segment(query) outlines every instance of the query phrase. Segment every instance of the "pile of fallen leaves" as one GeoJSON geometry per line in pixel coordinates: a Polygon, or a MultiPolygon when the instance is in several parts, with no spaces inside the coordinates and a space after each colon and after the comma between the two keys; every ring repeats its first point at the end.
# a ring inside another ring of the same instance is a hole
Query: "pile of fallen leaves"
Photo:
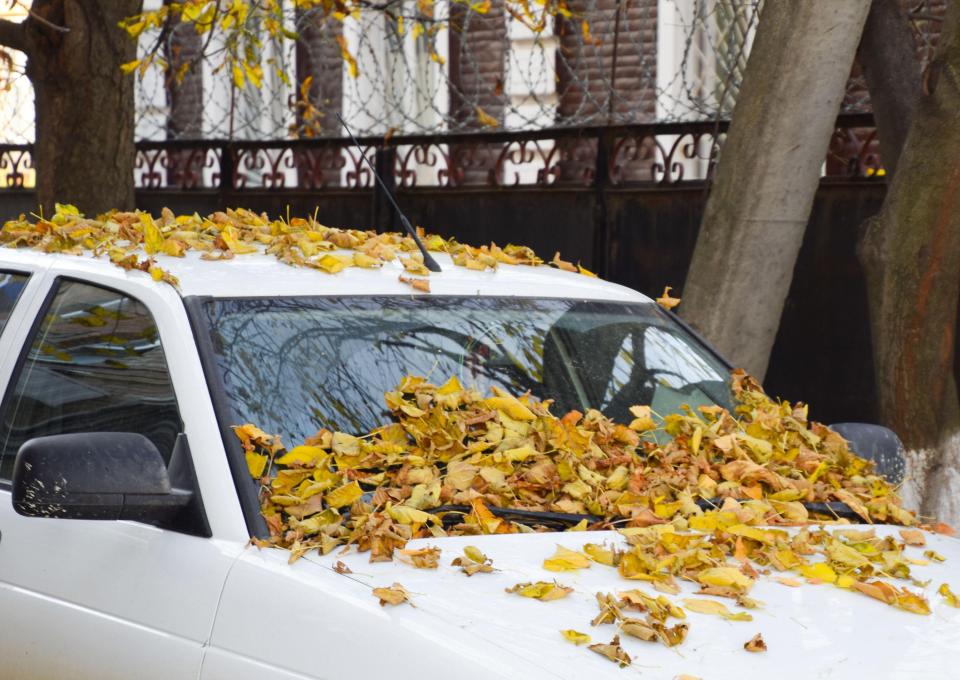
{"type": "Polygon", "coordinates": [[[732,383],[737,405],[734,414],[715,404],[658,419],[648,406],[634,406],[632,423],[615,423],[596,410],[553,416],[549,404],[527,395],[517,397],[494,388],[492,397],[463,386],[455,377],[438,387],[419,377],[408,377],[385,397],[394,421],[362,436],[322,430],[295,448],[285,449],[280,438],[248,424],[234,428],[245,449],[250,472],[261,483],[261,506],[274,544],[292,549],[295,556],[317,547],[325,554],[342,543],[371,551],[371,561],[390,560],[395,550],[414,537],[502,533],[535,530],[497,516],[490,507],[585,515],[577,528],[643,527],[670,523],[677,528],[711,531],[732,518],[744,525],[800,524],[813,519],[805,503],[839,501],[865,520],[914,525],[915,516],[901,507],[895,489],[873,471],[871,463],[853,454],[843,438],[819,423],[807,421],[807,407],[769,399],[756,382],[738,370],[732,383]]]}
{"type": "MultiPolygon", "coordinates": [[[[313,548],[325,554],[342,545],[370,552],[371,562],[396,560],[422,570],[439,567],[441,547],[406,548],[412,538],[539,531],[547,527],[518,524],[496,514],[498,507],[585,515],[571,530],[615,528],[627,545],[585,543],[580,551],[561,546],[541,564],[547,571],[562,573],[603,565],[628,582],[643,582],[659,593],[635,589],[596,594],[598,613],[590,625],[613,624],[617,632],[609,643],[589,644],[589,649],[623,666],[632,663],[620,636],[673,647],[688,635],[687,611],[746,623],[763,603],[749,596],[754,583],[763,574],[790,588],[806,583],[828,585],[865,595],[914,614],[931,613],[925,596],[907,586],[927,587],[912,575],[911,567],[945,559],[930,549],[920,559],[906,554],[907,547],[925,545],[914,514],[902,508],[894,488],[873,472],[872,463],[854,455],[840,435],[807,418],[807,407],[771,400],[751,377],[737,370],[732,378],[735,411],[709,405],[660,418],[645,406],[634,406],[632,423],[615,423],[596,411],[550,414],[550,403],[497,390],[487,397],[452,378],[439,387],[412,376],[384,396],[394,421],[363,436],[323,430],[293,449],[251,424],[236,427],[251,475],[260,482],[261,509],[271,538],[255,544],[288,548],[291,562],[313,548]],[[899,538],[837,521],[829,531],[823,523],[835,518],[810,514],[808,503],[841,502],[864,520],[906,525],[899,538]],[[698,595],[730,599],[730,603],[696,597],[674,603],[681,579],[699,585],[698,595]]],[[[517,582],[507,593],[548,602],[565,598],[575,590],[558,581],[517,582]]],[[[468,576],[496,571],[494,561],[470,545],[450,563],[468,576]]],[[[399,583],[373,590],[382,605],[410,602],[410,592],[399,583]]],[[[577,646],[592,641],[588,634],[570,629],[559,632],[577,646]]],[[[742,645],[750,653],[767,650],[759,633],[742,645]]],[[[960,601],[945,583],[937,590],[948,604],[960,607],[960,601]]],[[[339,561],[334,570],[348,574],[349,569],[339,561]]]]}
{"type": "MultiPolygon", "coordinates": [[[[314,217],[270,220],[267,216],[243,209],[229,209],[203,217],[197,215],[176,215],[166,207],[157,219],[147,212],[111,212],[92,218],[85,217],[72,205],[56,204],[55,215],[30,221],[25,215],[6,222],[0,230],[0,244],[12,247],[29,247],[45,252],[81,255],[89,251],[95,256],[107,256],[115,264],[127,270],[139,270],[150,273],[155,280],[178,285],[177,278],[157,265],[156,254],[182,258],[188,250],[199,251],[203,260],[227,260],[239,255],[264,252],[287,264],[306,267],[333,274],[349,267],[375,268],[398,258],[407,273],[423,277],[430,274],[413,239],[406,234],[335,228],[322,225],[314,217]],[[333,251],[354,251],[348,255],[333,251]]],[[[528,247],[510,244],[502,248],[494,244],[477,247],[461,244],[454,239],[431,234],[420,234],[427,251],[448,253],[456,265],[475,270],[494,270],[501,264],[537,266],[547,264],[528,247]]],[[[549,264],[555,267],[592,276],[586,269],[560,259],[558,252],[549,264]]],[[[400,280],[429,293],[428,279],[401,276],[400,280]]]]}

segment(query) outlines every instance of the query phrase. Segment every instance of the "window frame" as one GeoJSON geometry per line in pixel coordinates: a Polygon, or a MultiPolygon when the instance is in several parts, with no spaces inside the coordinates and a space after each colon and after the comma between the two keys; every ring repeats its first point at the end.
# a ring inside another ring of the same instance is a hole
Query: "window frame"
{"type": "Polygon", "coordinates": [[[25,280],[22,288],[12,306],[7,320],[0,328],[0,336],[4,333],[10,325],[10,320],[14,318],[17,310],[21,305],[21,302],[26,294],[29,286],[34,278],[36,272],[25,269],[20,269],[13,267],[6,267],[0,266],[0,275],[15,275],[24,276],[25,280]]]}
{"type": "MultiPolygon", "coordinates": [[[[63,283],[74,283],[97,288],[121,295],[135,301],[146,309],[158,331],[158,339],[163,350],[163,345],[155,315],[151,310],[150,306],[128,291],[101,283],[69,275],[58,274],[53,276],[41,302],[38,307],[23,339],[17,359],[9,376],[0,405],[0,424],[5,421],[14,393],[29,357],[33,343],[63,283]]],[[[164,361],[181,427],[181,434],[186,434],[186,424],[184,420],[174,382],[167,360],[166,352],[164,352],[164,361]]],[[[12,480],[0,477],[0,491],[12,491],[12,480]]]]}

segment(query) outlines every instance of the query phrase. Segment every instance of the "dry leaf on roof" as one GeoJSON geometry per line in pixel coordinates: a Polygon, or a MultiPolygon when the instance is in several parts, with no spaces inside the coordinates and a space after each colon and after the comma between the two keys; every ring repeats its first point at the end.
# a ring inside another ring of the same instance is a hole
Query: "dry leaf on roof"
{"type": "Polygon", "coordinates": [[[419,291],[426,293],[430,293],[430,284],[429,280],[399,275],[399,281],[406,284],[419,291]]]}
{"type": "Polygon", "coordinates": [[[670,296],[669,294],[672,289],[670,286],[666,286],[661,296],[656,298],[656,302],[665,309],[672,310],[681,303],[681,299],[670,296]]]}

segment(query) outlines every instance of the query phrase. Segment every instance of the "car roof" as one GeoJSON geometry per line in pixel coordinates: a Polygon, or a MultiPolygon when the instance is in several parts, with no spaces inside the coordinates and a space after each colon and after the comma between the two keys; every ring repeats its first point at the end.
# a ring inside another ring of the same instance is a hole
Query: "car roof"
{"type": "MultiPolygon", "coordinates": [[[[420,277],[407,273],[399,261],[395,260],[373,269],[349,267],[333,275],[307,267],[290,266],[265,253],[239,255],[230,260],[210,261],[201,259],[201,253],[189,250],[184,257],[156,256],[157,264],[179,280],[180,296],[243,297],[283,297],[317,295],[424,295],[399,278],[426,278],[432,295],[546,297],[643,302],[651,302],[650,298],[626,287],[581,274],[564,271],[548,266],[500,265],[496,271],[478,271],[455,265],[446,253],[432,253],[443,271],[420,277]]],[[[120,280],[135,280],[148,285],[165,286],[170,284],[153,282],[149,274],[139,271],[126,271],[110,262],[106,256],[51,254],[25,249],[0,248],[0,265],[12,267],[50,268],[59,275],[82,277],[85,272],[120,280]]],[[[332,253],[350,256],[354,251],[344,250],[332,253]]]]}

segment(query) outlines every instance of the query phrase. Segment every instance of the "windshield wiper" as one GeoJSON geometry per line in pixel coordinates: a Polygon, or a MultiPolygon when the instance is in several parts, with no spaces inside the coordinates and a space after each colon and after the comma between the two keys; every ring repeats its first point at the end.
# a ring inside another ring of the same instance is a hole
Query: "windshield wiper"
{"type": "MultiPolygon", "coordinates": [[[[510,521],[529,526],[541,525],[549,528],[562,530],[576,525],[585,520],[591,525],[604,522],[603,518],[590,514],[567,513],[486,506],[494,516],[510,521]]],[[[841,502],[830,501],[828,502],[806,502],[802,504],[808,512],[839,519],[847,519],[857,523],[862,523],[863,519],[846,504],[841,502]]],[[[470,515],[472,508],[466,505],[443,505],[428,511],[433,514],[443,514],[442,520],[445,528],[458,524],[462,515],[470,515]]],[[[698,498],[695,502],[703,511],[719,509],[723,502],[723,499],[706,499],[698,498]]]]}
{"type": "MultiPolygon", "coordinates": [[[[596,515],[519,509],[487,506],[493,515],[506,520],[530,526],[541,525],[556,529],[563,529],[576,525],[585,520],[590,524],[601,522],[604,520],[596,515]]],[[[445,505],[429,510],[430,513],[435,514],[445,513],[442,518],[444,526],[448,527],[460,523],[459,515],[469,515],[472,511],[472,507],[465,505],[445,505]]]]}

